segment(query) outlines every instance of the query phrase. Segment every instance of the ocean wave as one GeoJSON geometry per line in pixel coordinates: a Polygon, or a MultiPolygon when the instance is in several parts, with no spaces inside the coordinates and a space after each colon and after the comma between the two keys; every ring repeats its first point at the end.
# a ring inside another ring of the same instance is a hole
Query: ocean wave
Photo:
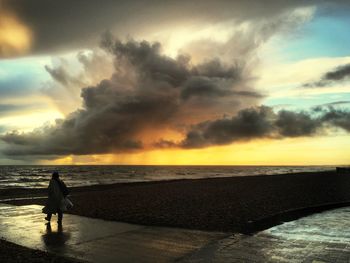
{"type": "Polygon", "coordinates": [[[108,184],[124,182],[137,182],[165,180],[184,179],[193,179],[223,177],[242,176],[304,172],[330,170],[335,168],[330,166],[0,166],[0,189],[17,187],[40,188],[47,187],[49,181],[51,177],[51,172],[55,170],[61,174],[62,179],[66,182],[68,186],[82,186],[102,184],[108,184]]]}

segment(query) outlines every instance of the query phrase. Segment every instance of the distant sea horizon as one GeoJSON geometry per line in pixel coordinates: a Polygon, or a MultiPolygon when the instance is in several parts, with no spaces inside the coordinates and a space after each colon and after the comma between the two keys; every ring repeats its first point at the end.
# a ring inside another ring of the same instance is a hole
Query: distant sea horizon
{"type": "Polygon", "coordinates": [[[336,167],[343,165],[94,165],[76,165],[0,165],[0,189],[17,188],[43,188],[47,187],[53,171],[58,171],[62,179],[71,187],[95,185],[101,185],[117,183],[146,182],[185,179],[194,179],[228,177],[279,174],[335,170],[336,167]]]}

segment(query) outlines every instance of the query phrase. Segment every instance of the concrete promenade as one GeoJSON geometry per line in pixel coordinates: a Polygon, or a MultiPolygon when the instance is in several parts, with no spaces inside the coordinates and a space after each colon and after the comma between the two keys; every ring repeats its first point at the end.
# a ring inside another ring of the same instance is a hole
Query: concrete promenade
{"type": "Polygon", "coordinates": [[[157,227],[151,227],[115,222],[101,220],[66,214],[64,215],[63,226],[59,227],[56,222],[57,218],[54,215],[49,226],[45,224],[44,216],[41,212],[41,206],[34,205],[20,206],[16,206],[4,204],[0,204],[0,237],[6,240],[26,247],[50,252],[91,262],[173,262],[193,253],[211,242],[215,242],[228,234],[157,227]]]}
{"type": "Polygon", "coordinates": [[[345,263],[350,263],[350,207],[340,208],[319,213],[279,225],[252,235],[208,232],[160,227],[152,227],[107,221],[65,214],[63,227],[58,226],[54,216],[51,225],[46,225],[41,212],[41,207],[36,205],[18,206],[0,204],[0,237],[6,240],[27,247],[91,262],[183,262],[191,263],[222,262],[246,262],[261,263],[276,262],[345,263]]]}

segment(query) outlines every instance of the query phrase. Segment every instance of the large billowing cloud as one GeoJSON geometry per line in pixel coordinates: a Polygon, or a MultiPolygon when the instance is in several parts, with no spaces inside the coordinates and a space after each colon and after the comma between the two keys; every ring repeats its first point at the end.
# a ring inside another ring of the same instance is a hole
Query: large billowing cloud
{"type": "Polygon", "coordinates": [[[131,35],[136,36],[142,36],[146,34],[163,31],[171,31],[173,27],[202,26],[229,20],[233,20],[239,23],[243,21],[256,21],[258,25],[263,20],[299,7],[314,5],[322,5],[327,7],[348,2],[344,0],[331,1],[317,0],[306,1],[300,0],[289,0],[285,1],[273,0],[257,1],[253,0],[239,1],[229,1],[221,0],[217,1],[205,0],[178,1],[168,0],[152,0],[148,1],[138,0],[106,0],[102,1],[90,0],[77,0],[73,1],[67,0],[56,1],[38,0],[34,1],[22,0],[1,0],[2,6],[14,13],[30,28],[34,35],[34,45],[32,49],[34,53],[89,47],[93,46],[98,39],[100,32],[109,29],[121,36],[131,35]]]}
{"type": "MultiPolygon", "coordinates": [[[[162,54],[160,43],[138,42],[132,40],[122,42],[107,35],[102,43],[104,48],[114,56],[115,70],[111,78],[102,81],[96,85],[84,88],[81,94],[83,105],[81,109],[75,111],[62,120],[57,120],[55,124],[42,127],[28,133],[11,132],[0,137],[8,145],[2,153],[13,157],[35,155],[40,156],[49,155],[56,156],[70,154],[92,154],[134,151],[158,147],[199,148],[261,138],[276,138],[311,136],[326,132],[328,128],[339,128],[349,132],[350,112],[330,107],[319,107],[310,112],[295,112],[283,110],[276,113],[273,109],[265,106],[255,107],[259,103],[262,95],[248,85],[251,80],[251,72],[237,64],[227,65],[217,58],[197,64],[192,63],[189,56],[181,55],[174,59],[162,54]],[[177,140],[165,134],[170,130],[182,135],[183,140],[177,140]]],[[[74,80],[66,77],[64,71],[47,68],[55,80],[67,84],[74,80]]]]}
{"type": "MultiPolygon", "coordinates": [[[[255,105],[263,96],[249,86],[250,80],[250,71],[235,64],[231,65],[226,64],[217,58],[197,64],[193,64],[189,56],[182,55],[174,59],[162,54],[160,43],[138,42],[132,40],[125,42],[115,41],[108,35],[103,42],[103,47],[115,57],[115,70],[111,78],[103,80],[97,85],[84,88],[81,93],[83,107],[67,116],[65,120],[57,120],[54,125],[48,125],[28,133],[11,132],[0,138],[10,146],[3,152],[8,155],[52,155],[101,153],[135,150],[147,147],[147,143],[151,143],[158,138],[144,138],[148,131],[152,131],[152,135],[167,129],[180,132],[190,124],[208,118],[214,118],[250,105],[255,105]]],[[[66,86],[79,80],[72,77],[62,68],[55,68],[45,67],[55,81],[66,86]]]]}

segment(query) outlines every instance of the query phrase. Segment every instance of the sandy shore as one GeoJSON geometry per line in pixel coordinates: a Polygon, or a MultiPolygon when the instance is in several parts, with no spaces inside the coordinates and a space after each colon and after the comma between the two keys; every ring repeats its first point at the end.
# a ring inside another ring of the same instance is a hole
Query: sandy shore
{"type": "MultiPolygon", "coordinates": [[[[216,231],[241,231],[248,227],[249,222],[274,215],[285,211],[320,205],[350,201],[350,175],[340,174],[333,172],[319,172],[317,173],[308,173],[260,176],[188,180],[181,180],[161,182],[120,184],[72,188],[71,198],[75,205],[70,213],[85,216],[148,225],[166,226],[216,231]]],[[[15,190],[0,190],[1,198],[12,198],[16,196],[36,196],[45,195],[45,190],[19,189],[15,190]]],[[[33,200],[11,201],[12,204],[44,204],[45,199],[35,199],[33,200]]]]}

